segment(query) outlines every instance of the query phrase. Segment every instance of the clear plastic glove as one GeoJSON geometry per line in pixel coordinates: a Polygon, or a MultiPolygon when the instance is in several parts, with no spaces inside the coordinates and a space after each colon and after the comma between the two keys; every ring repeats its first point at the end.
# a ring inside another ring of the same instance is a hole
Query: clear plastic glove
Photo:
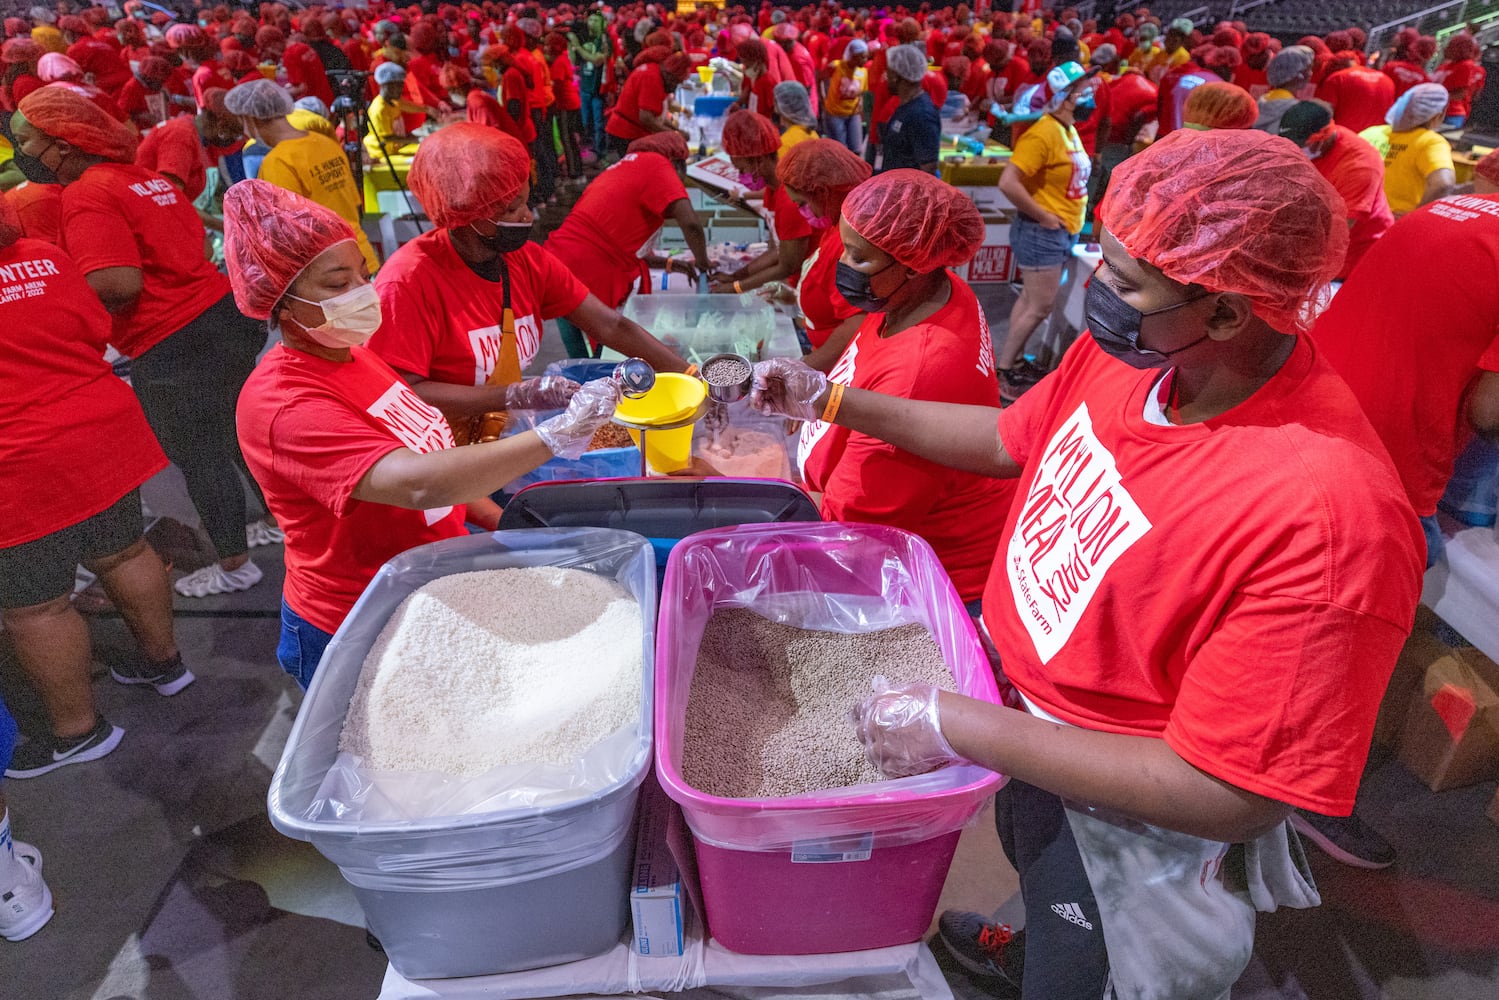
{"type": "Polygon", "coordinates": [[[781,304],[794,304],[797,300],[796,289],[778,281],[773,281],[755,289],[755,293],[761,298],[772,303],[781,304]]]}
{"type": "Polygon", "coordinates": [[[563,376],[544,376],[526,379],[508,386],[505,395],[505,409],[510,410],[541,410],[558,409],[566,407],[580,387],[578,383],[563,376]]]}
{"type": "Polygon", "coordinates": [[[892,688],[883,676],[873,680],[876,693],[855,707],[852,716],[869,763],[885,775],[894,778],[923,774],[961,760],[943,735],[939,715],[938,689],[931,685],[910,684],[892,688]]]}
{"type": "Polygon", "coordinates": [[[818,419],[821,414],[817,402],[828,389],[828,379],[823,373],[809,367],[799,360],[784,358],[776,358],[754,364],[750,404],[756,411],[769,416],[784,416],[799,420],[810,421],[818,419]]]}
{"type": "Polygon", "coordinates": [[[576,460],[587,451],[594,433],[611,419],[622,396],[621,384],[618,379],[612,377],[591,381],[577,388],[564,412],[541,423],[536,428],[536,433],[556,457],[576,460]]]}

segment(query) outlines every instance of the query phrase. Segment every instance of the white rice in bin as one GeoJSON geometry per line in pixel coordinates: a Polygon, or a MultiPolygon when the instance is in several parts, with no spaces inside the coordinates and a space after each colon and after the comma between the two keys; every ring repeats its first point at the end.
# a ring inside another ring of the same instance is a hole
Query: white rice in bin
{"type": "Polygon", "coordinates": [[[502,765],[541,763],[568,766],[610,733],[639,720],[643,638],[639,603],[617,582],[583,570],[537,567],[476,571],[439,578],[411,593],[392,616],[366,658],[340,740],[340,750],[360,755],[367,767],[379,770],[436,772],[471,777],[502,765]]]}

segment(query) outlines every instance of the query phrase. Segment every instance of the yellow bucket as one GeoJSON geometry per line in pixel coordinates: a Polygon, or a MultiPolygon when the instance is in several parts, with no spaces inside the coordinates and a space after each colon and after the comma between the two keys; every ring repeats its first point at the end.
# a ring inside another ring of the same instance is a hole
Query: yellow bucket
{"type": "Polygon", "coordinates": [[[707,387],[700,379],[680,373],[659,373],[652,389],[640,398],[623,398],[616,408],[616,419],[631,425],[629,433],[638,446],[641,441],[641,433],[635,427],[646,427],[644,450],[647,463],[656,473],[667,474],[682,470],[690,464],[693,432],[693,424],[667,430],[653,430],[652,427],[669,426],[690,419],[706,399],[707,387]]]}
{"type": "Polygon", "coordinates": [[[711,87],[715,73],[713,66],[700,66],[695,69],[700,80],[706,87],[711,87]]]}

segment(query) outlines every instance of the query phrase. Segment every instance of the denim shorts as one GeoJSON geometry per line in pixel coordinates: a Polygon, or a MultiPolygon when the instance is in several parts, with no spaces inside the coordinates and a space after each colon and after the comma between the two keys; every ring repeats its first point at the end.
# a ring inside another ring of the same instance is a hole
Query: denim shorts
{"type": "Polygon", "coordinates": [[[309,685],[326,648],[333,636],[307,621],[290,608],[283,598],[281,609],[281,630],[277,650],[277,657],[281,668],[293,678],[304,691],[309,685]]]}
{"type": "Polygon", "coordinates": [[[1065,229],[1049,230],[1024,215],[1018,215],[1010,233],[1012,251],[1017,265],[1022,268],[1038,269],[1060,266],[1068,260],[1076,237],[1065,229]]]}

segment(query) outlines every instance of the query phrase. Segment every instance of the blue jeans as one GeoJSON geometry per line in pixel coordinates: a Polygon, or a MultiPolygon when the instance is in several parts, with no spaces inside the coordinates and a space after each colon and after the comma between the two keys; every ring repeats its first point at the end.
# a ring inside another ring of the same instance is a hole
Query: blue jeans
{"type": "Polygon", "coordinates": [[[332,635],[311,624],[291,609],[283,599],[281,610],[281,631],[277,649],[277,658],[282,669],[294,679],[304,691],[308,687],[332,635]]]}
{"type": "Polygon", "coordinates": [[[605,131],[606,119],[604,98],[598,91],[590,92],[585,90],[580,93],[583,133],[598,154],[603,155],[607,139],[605,131]]]}
{"type": "Polygon", "coordinates": [[[9,767],[18,738],[18,727],[13,717],[8,710],[3,700],[0,698],[0,776],[9,767]]]}
{"type": "Polygon", "coordinates": [[[1462,115],[1445,116],[1443,125],[1450,128],[1458,128],[1464,126],[1468,116],[1462,115]]]}
{"type": "Polygon", "coordinates": [[[1065,229],[1049,230],[1024,215],[1018,215],[1011,227],[1011,244],[1016,264],[1022,268],[1037,269],[1062,266],[1070,256],[1076,237],[1065,229]]]}
{"type": "Polygon", "coordinates": [[[864,143],[862,114],[857,113],[842,117],[826,116],[827,137],[835,140],[857,155],[862,155],[864,143]]]}

